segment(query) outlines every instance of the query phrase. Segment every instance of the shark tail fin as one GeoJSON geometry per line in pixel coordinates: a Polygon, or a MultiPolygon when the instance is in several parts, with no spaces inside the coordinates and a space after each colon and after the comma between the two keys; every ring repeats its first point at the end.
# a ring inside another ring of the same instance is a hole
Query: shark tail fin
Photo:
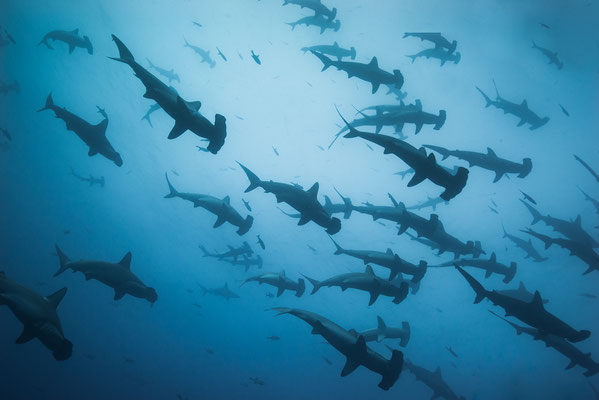
{"type": "Polygon", "coordinates": [[[165,171],[165,175],[166,179],[169,189],[170,193],[164,196],[164,198],[171,198],[178,197],[179,193],[172,185],[168,177],[168,175],[165,171]]]}
{"type": "Polygon", "coordinates": [[[485,108],[486,106],[486,108],[493,104],[493,101],[477,86],[476,85],[476,89],[481,93],[485,100],[486,102],[485,108]]]}
{"type": "Polygon", "coordinates": [[[454,264],[456,269],[461,273],[468,282],[475,292],[476,296],[474,303],[476,304],[483,300],[486,296],[487,292],[481,284],[477,280],[464,270],[456,264],[454,264]]]}
{"type": "Polygon", "coordinates": [[[238,228],[237,233],[239,236],[243,235],[249,231],[253,223],[254,218],[250,215],[248,215],[244,221],[244,224],[238,228]]]}
{"type": "Polygon", "coordinates": [[[516,274],[517,270],[517,263],[515,262],[511,262],[510,266],[508,269],[508,271],[503,280],[503,282],[507,284],[508,283],[512,281],[516,274]]]}
{"type": "Polygon", "coordinates": [[[352,60],[355,60],[356,56],[356,52],[355,47],[351,47],[350,50],[350,56],[352,60]]]}
{"type": "Polygon", "coordinates": [[[307,276],[302,274],[313,286],[313,290],[312,290],[311,294],[315,294],[321,286],[321,282],[315,279],[313,279],[307,276]]]}
{"type": "Polygon", "coordinates": [[[444,124],[446,120],[446,111],[444,110],[440,110],[439,113],[439,115],[436,123],[433,129],[435,130],[439,130],[444,124]]]}
{"type": "Polygon", "coordinates": [[[410,339],[411,335],[411,328],[409,322],[403,320],[402,324],[402,328],[404,332],[404,334],[400,339],[400,345],[401,347],[405,347],[408,343],[410,339]]]}
{"type": "Polygon", "coordinates": [[[541,220],[542,220],[543,217],[537,209],[523,200],[520,201],[527,207],[533,218],[531,225],[534,225],[541,220]]]}
{"type": "Polygon", "coordinates": [[[305,283],[304,279],[300,279],[302,278],[298,279],[298,288],[296,291],[296,292],[295,296],[299,298],[300,297],[304,294],[306,286],[305,283]]]}
{"type": "Polygon", "coordinates": [[[51,110],[54,106],[53,98],[51,93],[48,94],[44,107],[38,110],[38,112],[40,112],[46,110],[51,110]]]}
{"type": "Polygon", "coordinates": [[[53,276],[55,277],[61,274],[68,269],[68,265],[69,259],[67,255],[57,246],[59,245],[55,245],[56,252],[59,259],[59,269],[53,276]]]}
{"type": "Polygon", "coordinates": [[[115,43],[116,44],[119,51],[119,57],[110,57],[111,59],[128,64],[130,65],[130,64],[135,62],[135,60],[132,54],[129,50],[120,39],[113,34],[112,38],[115,43]]]}
{"type": "Polygon", "coordinates": [[[331,239],[334,244],[336,248],[334,255],[339,255],[344,253],[344,249],[333,239],[331,237],[331,239]]]}
{"type": "Polygon", "coordinates": [[[250,170],[242,164],[238,162],[238,163],[244,171],[246,174],[250,182],[249,186],[246,188],[245,193],[249,192],[255,189],[261,185],[262,181],[250,170]]]}
{"type": "Polygon", "coordinates": [[[393,350],[391,358],[387,364],[386,371],[382,375],[382,379],[378,386],[384,390],[389,390],[397,380],[401,373],[403,367],[404,361],[404,353],[398,350],[393,350]]]}

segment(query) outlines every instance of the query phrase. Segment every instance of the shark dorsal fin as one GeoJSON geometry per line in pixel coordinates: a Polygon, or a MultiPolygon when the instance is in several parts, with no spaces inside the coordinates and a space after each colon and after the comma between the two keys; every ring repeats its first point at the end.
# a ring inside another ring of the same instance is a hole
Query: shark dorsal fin
{"type": "Polygon", "coordinates": [[[333,45],[333,47],[339,47],[338,43],[335,41],[333,45]]]}
{"type": "Polygon", "coordinates": [[[392,249],[388,248],[386,251],[386,254],[390,255],[394,254],[393,253],[392,249]]]}
{"type": "Polygon", "coordinates": [[[230,203],[230,196],[225,196],[222,201],[226,204],[229,205],[230,203]]]}
{"type": "Polygon", "coordinates": [[[438,366],[434,372],[434,374],[438,376],[438,377],[442,377],[441,370],[439,366],[438,366]]]}
{"type": "Polygon", "coordinates": [[[79,28],[73,30],[69,33],[72,33],[76,35],[78,34],[79,30],[79,28]]]}
{"type": "Polygon", "coordinates": [[[496,261],[496,255],[494,251],[491,255],[491,256],[489,261],[493,263],[497,262],[496,261]]]}
{"type": "Polygon", "coordinates": [[[316,198],[318,194],[319,187],[319,183],[317,182],[315,182],[310,189],[308,189],[307,193],[313,197],[316,198]]]}
{"type": "Polygon", "coordinates": [[[487,154],[491,156],[495,156],[496,158],[496,153],[489,147],[487,147],[487,154]]]}
{"type": "Polygon", "coordinates": [[[50,295],[46,297],[47,301],[56,309],[64,297],[67,291],[67,288],[65,287],[50,295]]]}
{"type": "Polygon", "coordinates": [[[535,291],[533,298],[531,302],[532,304],[541,309],[543,309],[543,301],[541,296],[539,292],[537,291],[535,291]]]}
{"type": "Polygon", "coordinates": [[[520,290],[525,291],[527,290],[523,282],[521,281],[520,280],[519,289],[520,290]]]}
{"type": "Polygon", "coordinates": [[[130,265],[132,257],[132,253],[130,252],[128,252],[121,260],[119,263],[119,264],[127,269],[130,269],[130,265]]]}
{"type": "Polygon", "coordinates": [[[365,271],[366,274],[374,276],[375,275],[373,270],[371,266],[369,265],[367,265],[365,271]]]}
{"type": "MultiPolygon", "coordinates": [[[[202,104],[201,101],[194,101],[192,102],[186,102],[186,103],[189,108],[194,110],[197,111],[200,109],[202,104]]],[[[173,71],[172,69],[171,72],[173,71]]]]}
{"type": "Polygon", "coordinates": [[[527,101],[528,100],[524,99],[521,104],[523,107],[528,108],[527,101]]]}
{"type": "Polygon", "coordinates": [[[279,274],[281,277],[285,277],[286,275],[286,274],[285,270],[281,270],[279,274]]]}
{"type": "Polygon", "coordinates": [[[225,289],[228,289],[228,283],[225,283],[224,286],[225,289]]]}
{"type": "Polygon", "coordinates": [[[379,330],[383,330],[386,329],[386,325],[383,319],[379,316],[377,316],[377,327],[379,330]]]}
{"type": "Polygon", "coordinates": [[[373,57],[370,63],[369,62],[369,66],[377,67],[378,69],[378,61],[376,57],[377,56],[373,57]]]}
{"type": "Polygon", "coordinates": [[[579,228],[581,225],[581,217],[582,216],[578,215],[574,222],[579,228]]]}
{"type": "Polygon", "coordinates": [[[426,156],[426,149],[424,147],[420,147],[418,150],[420,153],[426,156]]]}

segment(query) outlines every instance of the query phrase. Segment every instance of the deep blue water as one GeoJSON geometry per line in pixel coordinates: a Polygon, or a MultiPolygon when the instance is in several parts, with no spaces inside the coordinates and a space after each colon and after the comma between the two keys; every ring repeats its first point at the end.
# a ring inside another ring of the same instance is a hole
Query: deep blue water
{"type": "MultiPolygon", "coordinates": [[[[595,0],[557,1],[325,1],[326,6],[337,7],[341,29],[320,34],[318,28],[285,24],[313,13],[278,0],[170,1],[1,1],[0,24],[17,42],[1,47],[1,82],[19,82],[20,93],[0,94],[0,127],[9,131],[13,139],[1,138],[0,267],[8,276],[46,296],[66,286],[69,291],[57,310],[67,338],[73,342],[73,357],[59,363],[38,340],[14,345],[23,327],[7,307],[0,307],[0,397],[7,399],[176,399],[306,399],[429,399],[433,392],[406,370],[388,393],[376,387],[381,377],[361,367],[345,378],[339,376],[346,359],[312,332],[309,326],[291,316],[275,317],[271,307],[297,307],[318,313],[349,329],[374,329],[378,314],[391,326],[408,320],[413,332],[404,357],[432,371],[440,365],[443,377],[456,393],[470,399],[593,399],[589,383],[599,386],[599,377],[585,377],[580,366],[565,371],[568,359],[513,329],[486,311],[503,312],[486,301],[474,306],[474,292],[453,268],[429,269],[418,292],[397,305],[382,296],[370,307],[367,292],[323,288],[297,299],[290,291],[275,299],[265,296],[276,288],[241,281],[255,273],[284,270],[292,280],[307,275],[319,279],[365,269],[361,260],[333,255],[334,247],[322,228],[311,222],[302,226],[278,210],[275,197],[258,189],[244,195],[249,180],[235,161],[244,163],[262,179],[297,183],[306,188],[319,181],[321,204],[326,194],[339,203],[334,187],[354,202],[391,205],[387,193],[410,206],[442,192],[428,181],[412,187],[394,173],[408,168],[402,161],[363,140],[340,138],[330,150],[325,150],[342,123],[334,106],[348,119],[354,118],[354,107],[398,103],[384,86],[373,96],[370,84],[331,68],[321,73],[322,62],[299,48],[335,42],[357,50],[356,62],[367,63],[375,55],[382,70],[401,69],[408,103],[420,98],[425,111],[447,110],[447,122],[438,132],[426,125],[416,137],[409,123],[404,129],[411,145],[433,144],[449,148],[486,152],[487,146],[511,161],[531,157],[534,169],[524,180],[513,176],[492,184],[494,173],[473,166],[463,192],[435,211],[448,232],[463,240],[478,240],[503,263],[518,262],[518,273],[510,285],[475,269],[468,269],[488,289],[516,288],[521,281],[550,301],[546,308],[576,328],[594,332],[576,347],[599,358],[597,299],[580,294],[599,295],[597,270],[583,276],[587,265],[556,245],[545,251],[540,240],[532,243],[549,260],[535,264],[503,236],[502,226],[523,238],[532,218],[520,201],[520,189],[534,197],[541,213],[569,220],[581,215],[583,228],[597,240],[598,214],[578,188],[599,199],[599,183],[572,157],[575,153],[599,171],[597,146],[599,62],[598,6],[595,0]],[[142,97],[144,88],[128,66],[109,59],[119,54],[110,34],[118,35],[145,68],[146,59],[181,76],[173,85],[186,101],[202,101],[201,113],[213,122],[215,112],[227,116],[227,141],[216,156],[195,149],[205,143],[189,132],[174,140],[166,140],[174,120],[161,110],[151,115],[153,127],[140,119],[154,102],[142,97]],[[57,244],[73,259],[99,259],[117,263],[128,250],[133,254],[131,270],[159,295],[155,304],[129,296],[115,302],[113,290],[78,273],[51,277],[59,268],[53,245],[57,244]],[[56,103],[96,125],[102,118],[95,106],[103,107],[110,117],[107,136],[125,162],[120,168],[99,155],[88,157],[88,148],[49,111],[37,113],[50,91],[56,103]],[[242,238],[230,224],[212,229],[216,216],[181,199],[163,199],[168,192],[165,171],[178,190],[231,198],[231,204],[245,217],[242,198],[251,202],[254,224],[242,238]],[[430,45],[402,33],[436,31],[458,41],[461,62],[440,67],[436,60],[406,58],[430,45]],[[536,130],[516,126],[519,119],[485,106],[475,85],[494,97],[493,78],[502,96],[519,104],[525,98],[530,108],[550,121],[536,130]],[[198,244],[221,252],[246,240],[264,260],[263,270],[248,270],[202,256],[198,244]],[[54,51],[37,44],[48,31],[77,29],[93,42],[93,55],[78,47],[71,55],[65,43],[53,42],[54,51]],[[217,287],[226,284],[241,297],[230,300],[203,294],[199,285],[217,287]],[[560,71],[531,46],[532,41],[557,52],[565,65],[560,71]],[[213,69],[184,45],[184,39],[209,51],[216,64],[213,69]],[[80,175],[105,176],[105,187],[90,186],[71,175],[71,167],[80,175]],[[266,251],[255,244],[257,233],[265,240],[266,251]],[[250,50],[260,55],[261,66],[251,59],[250,50]],[[266,385],[255,385],[248,378],[259,377],[266,385]],[[228,57],[226,62],[217,55],[216,46],[228,57]],[[455,358],[445,349],[450,346],[460,357],[455,358]]],[[[410,261],[436,264],[453,259],[451,254],[440,255],[398,233],[393,222],[375,223],[370,216],[353,213],[334,237],[345,249],[391,250],[410,261]]],[[[397,348],[397,339],[368,345],[389,358],[385,343],[397,348]]],[[[553,237],[560,235],[539,222],[533,229],[553,237]]],[[[439,162],[448,167],[468,164],[452,158],[439,162]]],[[[428,219],[431,208],[415,212],[428,219]]],[[[388,271],[375,266],[376,273],[385,278],[388,271]]]]}

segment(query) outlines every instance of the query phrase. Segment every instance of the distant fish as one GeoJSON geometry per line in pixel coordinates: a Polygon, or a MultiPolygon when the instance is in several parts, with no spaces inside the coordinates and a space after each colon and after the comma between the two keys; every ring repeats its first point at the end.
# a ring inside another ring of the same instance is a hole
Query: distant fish
{"type": "Polygon", "coordinates": [[[192,24],[195,26],[199,27],[203,27],[203,25],[197,22],[193,21],[192,20],[192,24]]]}
{"type": "Polygon", "coordinates": [[[308,248],[315,253],[317,253],[317,250],[313,247],[309,245],[307,245],[308,248]]]}
{"type": "Polygon", "coordinates": [[[265,245],[263,241],[260,236],[261,235],[257,235],[258,242],[257,240],[257,242],[264,251],[265,249],[265,245]]]}
{"type": "Polygon", "coordinates": [[[310,87],[314,87],[313,86],[310,82],[306,81],[306,82],[310,87]]]}
{"type": "Polygon", "coordinates": [[[497,214],[499,214],[498,211],[490,206],[487,207],[494,213],[497,214]]]}
{"type": "Polygon", "coordinates": [[[7,138],[7,140],[12,141],[12,137],[8,131],[7,129],[1,128],[0,129],[1,133],[2,131],[3,136],[7,138]]]}
{"type": "Polygon", "coordinates": [[[265,384],[265,382],[261,379],[257,377],[254,378],[250,377],[249,380],[253,382],[256,385],[264,386],[265,384]]]}
{"type": "Polygon", "coordinates": [[[329,365],[332,365],[332,363],[328,358],[324,357],[323,356],[323,360],[329,365]]]}
{"type": "Polygon", "coordinates": [[[523,194],[524,198],[523,200],[527,200],[532,203],[532,204],[537,205],[537,202],[530,196],[521,190],[519,191],[523,194]]]}
{"type": "Polygon", "coordinates": [[[243,199],[242,200],[242,201],[247,210],[251,212],[252,210],[251,205],[250,207],[249,201],[247,201],[243,199]]]}
{"type": "Polygon", "coordinates": [[[261,61],[260,60],[259,55],[255,54],[253,50],[251,50],[251,56],[258,65],[261,65],[261,61]]]}
{"type": "Polygon", "coordinates": [[[366,143],[366,145],[371,151],[375,151],[374,150],[370,145],[366,143]]]}
{"type": "Polygon", "coordinates": [[[201,146],[196,146],[198,150],[198,151],[203,152],[211,152],[208,149],[201,146]]]}
{"type": "Polygon", "coordinates": [[[240,54],[242,53],[237,52],[238,55],[241,60],[243,60],[244,59],[242,55],[240,54]]]}
{"type": "Polygon", "coordinates": [[[454,350],[450,347],[446,347],[446,349],[450,354],[456,358],[459,358],[458,354],[456,354],[454,350]]]}
{"type": "Polygon", "coordinates": [[[244,118],[240,116],[236,115],[234,116],[240,120],[244,120],[244,118]]]}
{"type": "Polygon", "coordinates": [[[63,234],[66,235],[67,235],[71,232],[70,231],[69,229],[65,229],[64,231],[63,229],[63,234]]]}
{"type": "Polygon", "coordinates": [[[491,201],[493,205],[493,206],[497,208],[499,206],[495,203],[497,202],[494,202],[492,199],[491,201]]]}
{"type": "Polygon", "coordinates": [[[560,104],[559,105],[562,111],[566,116],[570,117],[570,115],[568,111],[560,104]]]}
{"type": "Polygon", "coordinates": [[[322,151],[326,150],[320,145],[316,145],[316,147],[320,149],[322,151]]]}
{"type": "Polygon", "coordinates": [[[224,61],[227,61],[227,58],[226,57],[218,47],[216,47],[218,54],[224,61]]]}
{"type": "Polygon", "coordinates": [[[540,26],[546,29],[551,29],[549,26],[543,23],[540,23],[540,26]]]}
{"type": "Polygon", "coordinates": [[[202,305],[198,303],[192,303],[192,305],[198,308],[202,308],[202,305]]]}
{"type": "Polygon", "coordinates": [[[130,363],[131,364],[135,362],[135,360],[127,357],[125,355],[124,360],[126,363],[130,363]]]}
{"type": "Polygon", "coordinates": [[[272,335],[274,336],[270,336],[266,338],[269,340],[274,341],[279,341],[280,339],[280,337],[276,336],[272,335]]]}
{"type": "Polygon", "coordinates": [[[172,173],[177,176],[180,176],[178,172],[176,170],[172,170],[172,173]]]}
{"type": "Polygon", "coordinates": [[[214,354],[214,351],[210,348],[205,348],[204,351],[209,354],[212,355],[214,354]]]}
{"type": "Polygon", "coordinates": [[[581,293],[580,296],[589,298],[594,299],[598,298],[596,297],[598,296],[588,293],[581,293]]]}

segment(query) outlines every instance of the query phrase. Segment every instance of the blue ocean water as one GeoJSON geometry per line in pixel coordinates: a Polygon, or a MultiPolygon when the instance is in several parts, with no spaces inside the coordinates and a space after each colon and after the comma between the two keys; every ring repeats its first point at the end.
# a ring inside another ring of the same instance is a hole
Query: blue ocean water
{"type": "MultiPolygon", "coordinates": [[[[582,275],[588,266],[555,244],[545,251],[540,240],[531,242],[547,261],[535,263],[503,235],[503,229],[524,239],[532,219],[519,190],[533,197],[541,214],[572,221],[580,214],[583,228],[597,240],[598,212],[579,190],[599,199],[598,182],[573,158],[574,153],[599,171],[597,147],[599,39],[595,26],[599,13],[596,1],[386,1],[324,0],[326,7],[337,7],[338,31],[286,25],[315,12],[277,0],[171,1],[23,1],[1,0],[0,25],[15,41],[1,47],[0,82],[19,84],[19,92],[0,93],[1,127],[11,134],[0,139],[1,212],[0,217],[0,271],[45,296],[65,286],[69,290],[57,310],[66,337],[74,344],[71,358],[58,362],[39,340],[14,344],[24,327],[7,307],[0,307],[0,397],[7,399],[281,399],[429,399],[434,392],[405,369],[389,392],[376,387],[381,377],[363,367],[343,378],[339,377],[346,360],[307,324],[289,315],[277,316],[272,307],[293,307],[316,312],[346,328],[362,331],[376,327],[378,315],[391,327],[409,321],[412,337],[405,348],[392,339],[367,345],[389,359],[387,345],[403,351],[406,359],[433,372],[439,365],[444,379],[456,394],[472,399],[594,399],[590,383],[599,388],[598,376],[585,377],[580,365],[564,371],[570,360],[538,340],[522,335],[487,311],[504,312],[487,301],[474,305],[475,292],[454,268],[429,268],[418,292],[397,305],[383,295],[370,307],[368,292],[323,288],[313,295],[309,282],[301,299],[288,292],[276,298],[276,287],[241,282],[257,273],[283,271],[294,281],[304,275],[318,279],[365,270],[363,261],[334,253],[335,247],[322,228],[313,222],[301,226],[280,211],[296,212],[260,189],[244,194],[249,180],[236,161],[243,163],[262,179],[298,184],[307,189],[318,181],[320,203],[326,195],[339,204],[337,190],[356,204],[392,205],[387,193],[409,206],[439,195],[443,190],[427,180],[411,188],[396,172],[407,169],[405,162],[360,138],[340,138],[330,149],[326,148],[343,124],[334,106],[349,120],[360,117],[353,108],[399,103],[384,85],[373,95],[370,84],[333,67],[321,72],[322,62],[301,47],[334,43],[357,50],[356,62],[369,63],[375,55],[381,69],[402,71],[407,104],[420,99],[426,112],[447,111],[447,120],[438,132],[426,124],[417,136],[411,123],[403,127],[407,142],[416,147],[427,144],[486,153],[487,146],[508,160],[532,159],[533,171],[522,180],[513,175],[493,183],[494,173],[472,166],[464,191],[435,210],[447,231],[461,240],[480,240],[488,258],[493,251],[501,263],[517,262],[517,274],[510,284],[472,268],[467,270],[488,289],[516,289],[521,281],[550,301],[544,307],[577,329],[589,329],[593,335],[575,346],[598,360],[597,271],[582,275]],[[226,117],[227,141],[216,155],[196,149],[207,144],[189,132],[168,141],[174,120],[160,109],[151,115],[152,127],[142,118],[154,101],[142,97],[145,90],[129,66],[107,58],[119,56],[110,34],[120,37],[144,69],[151,63],[179,74],[180,82],[171,82],[150,70],[188,101],[202,101],[200,111],[211,123],[218,112],[226,117]],[[131,271],[159,294],[155,305],[129,295],[114,301],[114,290],[79,273],[54,276],[59,267],[55,243],[73,260],[92,259],[117,262],[131,250],[131,271]],[[38,112],[51,92],[55,103],[95,125],[102,120],[96,105],[110,116],[106,136],[124,160],[121,168],[100,155],[88,156],[88,147],[48,111],[38,112]],[[228,222],[214,230],[215,215],[180,199],[167,199],[166,171],[177,190],[229,198],[234,209],[255,219],[249,232],[240,237],[228,222]],[[440,66],[439,60],[405,57],[432,46],[415,38],[403,38],[405,32],[439,32],[458,43],[461,61],[440,66]],[[475,86],[495,98],[494,81],[501,96],[551,119],[535,131],[486,103],[475,86]],[[264,259],[263,268],[249,270],[204,256],[198,245],[220,253],[245,241],[264,259]],[[94,54],[53,41],[52,50],[38,43],[47,32],[60,29],[89,36],[94,54]],[[216,288],[225,284],[240,297],[232,300],[204,294],[201,287],[216,288]],[[557,52],[564,68],[549,64],[545,56],[532,47],[532,42],[557,52]],[[214,69],[185,45],[185,41],[210,51],[214,69]],[[104,188],[77,179],[71,172],[105,178],[104,188]],[[264,251],[256,242],[258,233],[267,245],[264,251]],[[260,56],[260,66],[251,57],[251,50],[260,56]],[[246,210],[241,199],[250,201],[252,212],[246,210]]],[[[452,253],[440,254],[398,233],[395,223],[353,212],[333,237],[345,249],[391,250],[410,262],[427,261],[431,266],[453,260],[452,253]]],[[[531,228],[552,237],[561,236],[540,221],[531,228]]],[[[468,162],[438,156],[437,161],[448,168],[468,162]]],[[[389,270],[374,266],[376,274],[386,279],[389,270]]],[[[429,208],[414,212],[428,219],[433,211],[429,208]]],[[[394,130],[386,126],[381,133],[392,135],[394,130]]]]}

